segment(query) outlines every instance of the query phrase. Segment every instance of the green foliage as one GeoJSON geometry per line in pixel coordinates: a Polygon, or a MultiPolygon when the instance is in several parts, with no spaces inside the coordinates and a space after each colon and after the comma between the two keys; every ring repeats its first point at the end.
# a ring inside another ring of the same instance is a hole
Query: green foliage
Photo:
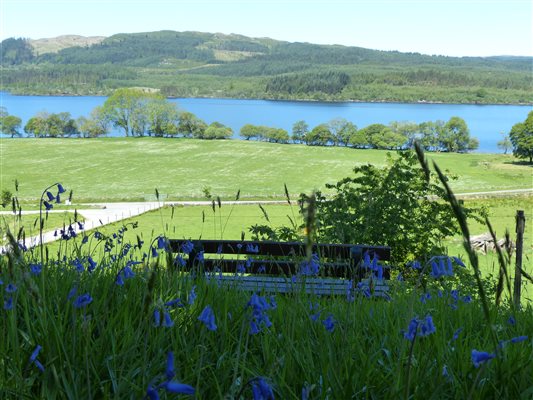
{"type": "Polygon", "coordinates": [[[15,65],[24,63],[32,61],[34,57],[33,52],[31,46],[27,40],[22,38],[9,38],[2,41],[0,47],[0,58],[2,67],[10,65],[15,65]]]}
{"type": "Polygon", "coordinates": [[[303,74],[285,75],[276,76],[269,81],[266,87],[266,93],[273,94],[279,93],[291,95],[304,95],[319,92],[331,95],[338,94],[347,86],[350,81],[350,77],[346,73],[331,71],[330,72],[310,73],[303,74]]]}
{"type": "Polygon", "coordinates": [[[69,112],[53,113],[42,112],[29,119],[24,127],[24,131],[30,136],[39,137],[66,137],[75,136],[79,134],[77,123],[71,116],[69,112]]]}
{"type": "Polygon", "coordinates": [[[1,193],[0,199],[0,203],[3,208],[4,208],[11,204],[13,197],[13,196],[12,192],[6,189],[3,189],[1,193]]]}
{"type": "Polygon", "coordinates": [[[458,58],[372,50],[354,47],[316,45],[304,43],[288,43],[265,39],[255,39],[242,36],[191,32],[158,32],[114,35],[97,44],[86,47],[70,47],[57,52],[31,57],[23,50],[27,44],[19,39],[5,39],[2,50],[9,53],[9,58],[3,58],[1,76],[4,87],[12,92],[38,94],[109,94],[118,87],[148,87],[161,90],[162,95],[178,97],[221,96],[237,98],[266,98],[332,100],[385,101],[413,102],[422,101],[437,101],[459,103],[531,103],[533,88],[530,77],[531,57],[458,58]]]}
{"type": "Polygon", "coordinates": [[[513,126],[509,134],[510,140],[513,146],[513,153],[516,157],[529,160],[529,163],[533,163],[533,111],[530,111],[526,119],[523,123],[518,123],[513,126]]]}
{"type": "Polygon", "coordinates": [[[289,143],[289,135],[287,131],[283,129],[264,126],[256,126],[251,124],[247,124],[242,127],[240,131],[240,135],[247,140],[253,139],[254,138],[258,140],[275,143],[289,143]]]}
{"type": "Polygon", "coordinates": [[[0,132],[6,135],[10,135],[13,139],[14,136],[21,136],[20,128],[22,120],[18,117],[9,114],[5,107],[0,107],[0,132]]]}
{"type": "Polygon", "coordinates": [[[396,159],[389,158],[387,166],[381,169],[369,164],[353,168],[356,176],[344,178],[334,185],[328,184],[326,188],[334,190],[332,197],[317,193],[317,215],[319,240],[323,242],[344,243],[356,243],[376,245],[387,245],[393,248],[394,264],[398,265],[416,259],[423,259],[430,255],[445,253],[442,240],[458,231],[450,206],[442,201],[446,199],[445,193],[436,183],[434,177],[428,182],[413,152],[408,151],[399,153],[396,159]]]}

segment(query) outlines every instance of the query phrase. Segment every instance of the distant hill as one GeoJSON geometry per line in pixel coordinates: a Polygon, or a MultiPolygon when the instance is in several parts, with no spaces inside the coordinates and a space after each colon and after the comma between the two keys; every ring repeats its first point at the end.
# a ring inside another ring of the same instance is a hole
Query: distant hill
{"type": "Polygon", "coordinates": [[[106,94],[115,88],[124,86],[147,87],[159,90],[167,96],[190,97],[228,97],[319,100],[390,101],[434,101],[468,103],[531,103],[533,99],[531,72],[533,57],[450,57],[374,50],[357,47],[290,42],[215,33],[160,31],[87,38],[71,35],[39,40],[7,39],[2,42],[2,76],[5,89],[20,93],[33,93],[106,94]]]}
{"type": "Polygon", "coordinates": [[[28,40],[30,45],[33,49],[35,55],[39,55],[47,53],[56,53],[64,49],[72,47],[85,47],[100,43],[106,38],[103,36],[97,36],[87,37],[76,35],[63,35],[53,38],[31,39],[28,40]]]}

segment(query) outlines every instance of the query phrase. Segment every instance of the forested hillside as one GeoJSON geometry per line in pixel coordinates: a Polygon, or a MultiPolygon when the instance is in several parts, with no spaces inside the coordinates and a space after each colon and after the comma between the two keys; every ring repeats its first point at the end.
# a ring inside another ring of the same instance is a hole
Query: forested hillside
{"type": "Polygon", "coordinates": [[[64,44],[54,47],[53,39],[48,39],[47,45],[60,51],[42,53],[31,40],[10,38],[3,41],[1,47],[2,77],[2,90],[28,94],[108,94],[117,87],[141,87],[159,90],[166,96],[187,97],[223,97],[328,100],[377,101],[433,101],[465,103],[533,103],[533,86],[531,78],[532,58],[520,57],[460,58],[373,50],[356,47],[283,42],[265,38],[257,39],[242,36],[192,32],[161,31],[148,33],[117,34],[91,45],[62,48],[64,44]]]}

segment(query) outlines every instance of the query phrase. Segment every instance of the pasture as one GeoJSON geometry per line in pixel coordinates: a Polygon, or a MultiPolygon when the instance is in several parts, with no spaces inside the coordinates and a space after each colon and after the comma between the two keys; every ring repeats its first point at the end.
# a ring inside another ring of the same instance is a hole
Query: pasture
{"type": "MultiPolygon", "coordinates": [[[[233,199],[237,191],[241,189],[241,199],[284,199],[284,183],[288,186],[290,193],[295,196],[303,192],[308,193],[315,189],[323,190],[326,183],[334,183],[351,174],[354,166],[370,163],[383,166],[389,152],[380,150],[359,150],[348,148],[306,146],[230,140],[224,141],[206,141],[190,139],[145,138],[59,139],[4,139],[0,141],[0,149],[2,156],[1,189],[13,190],[15,178],[20,184],[18,198],[29,206],[35,205],[44,187],[53,182],[60,182],[73,191],[75,202],[155,200],[154,193],[156,187],[164,200],[204,199],[204,188],[225,200],[233,199]]],[[[427,153],[428,159],[436,161],[441,168],[460,178],[452,183],[456,193],[532,188],[532,166],[520,164],[511,155],[427,153]]]]}

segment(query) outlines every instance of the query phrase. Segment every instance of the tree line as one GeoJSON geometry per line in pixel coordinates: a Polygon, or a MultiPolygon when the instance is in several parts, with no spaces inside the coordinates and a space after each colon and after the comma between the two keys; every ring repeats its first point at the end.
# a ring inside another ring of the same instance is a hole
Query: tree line
{"type": "MultiPolygon", "coordinates": [[[[70,137],[75,136],[88,138],[108,135],[111,126],[122,131],[127,136],[181,137],[204,139],[230,139],[234,133],[232,129],[218,122],[208,124],[192,113],[178,110],[176,104],[168,101],[161,94],[125,88],[118,89],[100,106],[94,108],[88,117],[82,116],[75,120],[68,112],[54,113],[41,112],[29,119],[23,129],[28,136],[39,137],[70,137]]],[[[476,149],[479,144],[476,138],[471,137],[467,124],[461,117],[453,116],[447,121],[430,121],[419,123],[393,121],[387,125],[376,123],[360,129],[353,123],[343,118],[336,118],[311,128],[304,120],[294,122],[291,133],[284,129],[250,124],[243,125],[239,133],[243,139],[282,143],[298,143],[314,146],[342,146],[363,149],[367,148],[397,150],[412,148],[415,141],[419,142],[426,151],[467,152],[476,149]]],[[[515,156],[533,161],[533,110],[525,121],[514,125],[508,136],[497,145],[505,151],[512,147],[515,156]]],[[[4,135],[21,136],[21,119],[8,113],[3,107],[0,111],[0,130],[4,135]]]]}

